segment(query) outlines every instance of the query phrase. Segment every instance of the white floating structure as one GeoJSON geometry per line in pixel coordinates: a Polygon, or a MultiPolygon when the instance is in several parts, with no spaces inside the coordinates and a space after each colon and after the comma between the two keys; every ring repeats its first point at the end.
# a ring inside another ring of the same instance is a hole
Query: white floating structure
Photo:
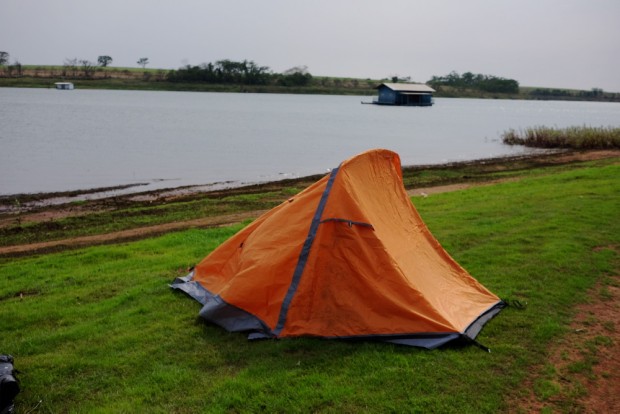
{"type": "Polygon", "coordinates": [[[70,82],[56,82],[55,85],[56,89],[63,90],[73,90],[74,88],[74,84],[70,82]]]}

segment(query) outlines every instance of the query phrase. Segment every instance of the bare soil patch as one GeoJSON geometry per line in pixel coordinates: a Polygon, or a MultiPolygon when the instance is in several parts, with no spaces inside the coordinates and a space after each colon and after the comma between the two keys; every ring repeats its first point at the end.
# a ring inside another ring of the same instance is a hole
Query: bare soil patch
{"type": "Polygon", "coordinates": [[[562,163],[578,161],[589,161],[606,158],[616,157],[620,155],[620,150],[614,149],[610,149],[606,150],[597,150],[578,152],[574,152],[558,153],[552,158],[552,162],[557,163],[562,163]]]}
{"type": "Polygon", "coordinates": [[[247,219],[253,219],[264,213],[265,211],[259,210],[255,211],[184,221],[167,223],[153,226],[144,227],[97,235],[76,237],[69,239],[19,245],[0,247],[0,256],[5,255],[16,256],[41,252],[47,252],[61,250],[68,248],[82,247],[100,244],[113,243],[134,240],[151,237],[173,231],[185,230],[191,228],[198,228],[222,226],[241,222],[247,219]]]}
{"type": "MultiPolygon", "coordinates": [[[[518,413],[556,412],[597,414],[602,413],[620,413],[620,269],[616,268],[616,274],[597,283],[590,292],[588,301],[576,307],[576,314],[570,325],[568,334],[561,338],[552,348],[549,353],[548,365],[553,367],[553,371],[540,367],[523,385],[525,393],[509,402],[510,411],[518,413]],[[541,395],[534,390],[542,384],[547,390],[554,389],[553,395],[548,396],[541,395]]],[[[619,251],[619,246],[607,246],[599,248],[619,251]]]]}
{"type": "MultiPolygon", "coordinates": [[[[593,296],[599,296],[593,302],[579,307],[579,313],[571,327],[575,333],[584,332],[581,342],[585,344],[589,342],[602,342],[602,346],[598,346],[595,353],[596,363],[592,369],[592,373],[583,374],[576,380],[581,380],[588,391],[581,401],[585,412],[596,413],[620,413],[620,326],[617,325],[620,320],[620,286],[607,286],[609,297],[601,297],[601,292],[595,292],[593,296]],[[610,338],[610,343],[599,338],[610,338]]],[[[598,289],[603,289],[599,284],[598,289]]]]}

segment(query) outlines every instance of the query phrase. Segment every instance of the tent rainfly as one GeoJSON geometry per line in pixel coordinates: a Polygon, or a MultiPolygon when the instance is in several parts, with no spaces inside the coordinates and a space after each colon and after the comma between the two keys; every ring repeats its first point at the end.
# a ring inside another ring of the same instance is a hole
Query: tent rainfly
{"type": "Polygon", "coordinates": [[[500,311],[504,303],[455,262],[432,235],[415,209],[404,188],[399,155],[388,150],[375,149],[346,160],[329,174],[303,191],[261,216],[217,248],[199,263],[188,276],[176,279],[171,286],[185,292],[202,304],[200,316],[232,332],[248,332],[250,339],[306,336],[348,339],[372,339],[432,349],[456,339],[474,340],[484,324],[500,311]]]}

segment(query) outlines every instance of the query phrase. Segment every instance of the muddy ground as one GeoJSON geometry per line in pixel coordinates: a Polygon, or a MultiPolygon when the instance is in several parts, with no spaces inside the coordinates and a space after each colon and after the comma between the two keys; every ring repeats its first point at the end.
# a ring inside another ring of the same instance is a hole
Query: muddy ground
{"type": "MultiPolygon", "coordinates": [[[[19,194],[0,197],[0,228],[14,225],[17,219],[22,223],[47,221],[117,209],[133,202],[149,203],[154,205],[205,196],[225,197],[234,195],[273,191],[288,186],[304,188],[321,178],[320,174],[296,179],[271,182],[239,187],[213,189],[214,185],[194,186],[124,194],[125,186],[56,193],[19,194]]],[[[520,163],[533,167],[607,158],[620,157],[620,150],[592,150],[588,151],[561,151],[540,155],[508,157],[461,162],[441,165],[403,167],[413,175],[418,171],[440,169],[460,168],[464,166],[471,166],[487,172],[504,170],[520,163]]],[[[414,196],[466,189],[472,186],[491,185],[501,181],[497,180],[467,181],[468,177],[463,177],[464,182],[451,183],[445,184],[438,182],[428,186],[406,186],[410,195],[414,196]]]]}

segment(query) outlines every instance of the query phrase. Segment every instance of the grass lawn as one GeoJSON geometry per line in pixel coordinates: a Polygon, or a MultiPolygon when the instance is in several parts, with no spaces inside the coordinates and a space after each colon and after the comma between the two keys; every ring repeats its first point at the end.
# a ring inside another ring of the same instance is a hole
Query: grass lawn
{"type": "MultiPolygon", "coordinates": [[[[231,334],[197,319],[199,304],[166,286],[242,226],[179,232],[131,243],[103,246],[23,258],[0,258],[0,353],[14,354],[23,389],[16,402],[20,413],[35,412],[245,412],[427,412],[492,413],[508,409],[506,398],[520,394],[520,382],[544,364],[550,346],[565,334],[575,304],[584,301],[588,288],[618,272],[620,237],[620,164],[607,161],[506,183],[413,199],[416,206],[437,239],[469,272],[498,296],[528,304],[524,310],[509,307],[488,323],[477,339],[493,351],[489,354],[473,346],[455,346],[433,351],[379,343],[312,339],[248,342],[242,334],[231,334]]],[[[533,383],[538,398],[553,398],[555,390],[542,380],[533,383]]]]}

